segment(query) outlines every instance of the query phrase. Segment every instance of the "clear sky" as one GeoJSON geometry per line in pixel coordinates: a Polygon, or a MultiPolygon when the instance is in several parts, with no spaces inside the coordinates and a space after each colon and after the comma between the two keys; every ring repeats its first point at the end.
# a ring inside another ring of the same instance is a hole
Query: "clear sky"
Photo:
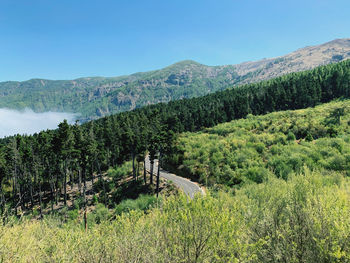
{"type": "Polygon", "coordinates": [[[234,64],[249,60],[254,60],[282,55],[308,45],[315,45],[338,38],[350,37],[350,0],[127,0],[0,0],[0,81],[11,80],[26,80],[31,78],[70,79],[86,76],[116,76],[161,68],[181,60],[190,59],[209,65],[234,64]]]}

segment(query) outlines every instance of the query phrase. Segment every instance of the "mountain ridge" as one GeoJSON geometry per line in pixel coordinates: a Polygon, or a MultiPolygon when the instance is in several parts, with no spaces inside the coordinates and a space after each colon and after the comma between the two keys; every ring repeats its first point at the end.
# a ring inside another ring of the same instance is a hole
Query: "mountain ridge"
{"type": "Polygon", "coordinates": [[[60,111],[80,113],[83,121],[96,118],[123,111],[131,110],[145,105],[185,98],[197,97],[234,86],[256,82],[273,78],[286,74],[310,69],[320,66],[345,60],[350,58],[350,39],[338,39],[316,46],[310,46],[302,48],[283,56],[255,61],[249,61],[234,65],[208,66],[192,60],[183,60],[161,69],[144,72],[139,72],[129,75],[110,77],[83,77],[72,80],[52,80],[35,78],[25,81],[12,81],[0,82],[0,107],[16,109],[30,108],[37,112],[50,111],[60,111]]]}

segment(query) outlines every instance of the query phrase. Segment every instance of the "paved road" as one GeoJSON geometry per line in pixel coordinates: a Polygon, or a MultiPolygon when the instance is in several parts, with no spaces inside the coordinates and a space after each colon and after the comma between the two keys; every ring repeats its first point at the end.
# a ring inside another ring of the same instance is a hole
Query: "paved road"
{"type": "MultiPolygon", "coordinates": [[[[181,177],[174,174],[172,174],[162,169],[160,171],[160,177],[164,178],[171,181],[179,188],[185,193],[191,197],[189,198],[193,198],[195,194],[199,192],[200,193],[204,194],[204,191],[199,186],[199,185],[193,182],[186,178],[181,177]]],[[[156,176],[157,173],[158,165],[158,160],[154,160],[154,168],[153,172],[156,176]]],[[[150,170],[150,161],[148,157],[146,159],[146,168],[149,172],[150,170]]]]}

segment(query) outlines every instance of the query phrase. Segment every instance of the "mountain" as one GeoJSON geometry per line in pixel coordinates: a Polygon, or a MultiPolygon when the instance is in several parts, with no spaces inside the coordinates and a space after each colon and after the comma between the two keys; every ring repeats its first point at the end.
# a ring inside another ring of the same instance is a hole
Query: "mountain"
{"type": "Polygon", "coordinates": [[[308,70],[319,66],[337,62],[348,59],[350,56],[350,39],[337,39],[321,45],[306,47],[298,50],[287,55],[275,58],[262,60],[255,62],[246,62],[235,66],[235,70],[239,76],[246,76],[245,80],[240,83],[249,83],[269,79],[290,73],[308,70]]]}
{"type": "Polygon", "coordinates": [[[60,111],[80,113],[82,120],[88,120],[118,112],[130,110],[145,105],[185,98],[197,97],[236,85],[250,83],[273,78],[282,75],[292,72],[296,72],[314,68],[318,66],[345,60],[350,57],[350,39],[339,39],[320,45],[303,48],[284,56],[252,62],[246,62],[238,65],[208,66],[189,60],[180,62],[159,70],[141,73],[137,73],[127,76],[105,78],[103,77],[81,78],[73,80],[57,80],[35,79],[21,82],[9,81],[0,83],[0,107],[4,107],[16,109],[30,108],[37,112],[50,111],[60,111]]]}

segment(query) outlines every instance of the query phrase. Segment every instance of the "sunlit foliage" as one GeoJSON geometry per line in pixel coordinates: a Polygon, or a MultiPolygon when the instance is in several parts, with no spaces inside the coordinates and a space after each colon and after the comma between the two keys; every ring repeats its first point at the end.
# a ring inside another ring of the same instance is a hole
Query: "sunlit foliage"
{"type": "Polygon", "coordinates": [[[133,210],[114,217],[103,211],[98,212],[100,220],[90,224],[86,232],[80,219],[63,223],[56,218],[46,218],[41,221],[28,221],[12,222],[0,227],[0,261],[5,262],[350,262],[350,204],[349,179],[336,172],[325,175],[304,169],[302,174],[290,175],[287,180],[271,178],[265,183],[246,185],[233,196],[227,193],[220,192],[191,200],[182,195],[168,198],[146,213],[141,210],[133,210]]]}
{"type": "Polygon", "coordinates": [[[350,175],[350,100],[345,100],[302,110],[278,112],[262,116],[247,115],[247,118],[226,123],[195,133],[183,133],[179,139],[173,154],[168,159],[168,163],[179,168],[182,173],[195,178],[201,182],[210,185],[218,183],[230,186],[249,181],[260,183],[264,181],[271,175],[285,179],[293,172],[301,172],[304,166],[314,169],[322,169],[326,171],[337,171],[345,175],[350,175]]]}

